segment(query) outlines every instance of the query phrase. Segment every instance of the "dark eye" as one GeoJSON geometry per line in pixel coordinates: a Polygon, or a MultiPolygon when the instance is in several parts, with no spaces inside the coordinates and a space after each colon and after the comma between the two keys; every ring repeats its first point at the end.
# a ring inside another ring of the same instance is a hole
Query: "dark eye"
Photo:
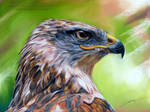
{"type": "Polygon", "coordinates": [[[88,39],[89,38],[89,34],[87,32],[83,31],[78,31],[74,34],[76,34],[76,37],[83,41],[88,39]]]}

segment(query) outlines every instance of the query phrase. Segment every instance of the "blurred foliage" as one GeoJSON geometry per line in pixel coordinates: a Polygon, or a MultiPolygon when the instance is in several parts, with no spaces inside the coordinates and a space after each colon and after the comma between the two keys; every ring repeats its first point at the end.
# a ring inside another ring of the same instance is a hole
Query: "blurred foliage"
{"type": "MultiPolygon", "coordinates": [[[[143,47],[147,40],[139,38],[137,35],[134,35],[133,25],[129,25],[125,24],[127,18],[123,17],[109,16],[104,15],[101,11],[101,0],[4,0],[0,2],[0,111],[4,111],[7,107],[11,98],[12,93],[14,85],[15,78],[17,71],[17,61],[19,58],[19,52],[24,45],[32,30],[39,24],[43,21],[47,19],[53,18],[58,19],[67,19],[75,21],[79,21],[96,26],[103,29],[113,35],[118,37],[124,44],[126,48],[126,57],[122,60],[119,56],[113,55],[108,55],[98,63],[93,72],[93,77],[94,81],[101,92],[108,101],[117,109],[133,110],[138,109],[140,110],[145,109],[150,109],[150,85],[147,75],[141,76],[138,82],[134,83],[131,81],[128,82],[127,80],[132,80],[136,79],[138,72],[134,72],[133,69],[134,69],[145,61],[147,56],[147,45],[143,47]],[[141,50],[138,50],[139,47],[142,47],[141,50]]],[[[147,28],[146,24],[145,26],[148,34],[150,34],[150,27],[147,28]]],[[[142,24],[145,21],[141,21],[142,24]]]]}

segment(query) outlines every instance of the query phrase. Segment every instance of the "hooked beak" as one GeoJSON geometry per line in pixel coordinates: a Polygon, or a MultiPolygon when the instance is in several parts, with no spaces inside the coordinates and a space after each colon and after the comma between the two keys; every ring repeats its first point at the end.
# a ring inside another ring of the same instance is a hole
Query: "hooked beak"
{"type": "Polygon", "coordinates": [[[88,46],[89,47],[81,45],[79,46],[83,49],[84,49],[88,50],[98,48],[102,48],[106,50],[108,52],[116,54],[121,54],[122,59],[123,58],[125,50],[124,45],[118,40],[112,36],[108,34],[107,33],[108,44],[104,45],[100,45],[88,46]]]}
{"type": "Polygon", "coordinates": [[[124,45],[118,40],[112,36],[108,34],[107,35],[108,41],[110,42],[110,46],[109,44],[107,48],[110,52],[110,53],[121,54],[122,59],[123,58],[125,50],[124,45]]]}
{"type": "Polygon", "coordinates": [[[125,50],[125,49],[122,43],[121,43],[118,39],[115,43],[109,46],[108,47],[108,51],[109,49],[110,53],[121,54],[122,59],[123,58],[125,50]]]}

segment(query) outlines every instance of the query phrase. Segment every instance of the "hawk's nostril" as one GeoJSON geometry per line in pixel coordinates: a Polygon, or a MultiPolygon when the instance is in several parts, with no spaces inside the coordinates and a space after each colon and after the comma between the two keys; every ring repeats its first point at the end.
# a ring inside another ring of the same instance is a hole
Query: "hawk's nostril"
{"type": "Polygon", "coordinates": [[[108,43],[111,44],[115,43],[117,39],[114,37],[108,34],[107,35],[108,43]]]}
{"type": "Polygon", "coordinates": [[[108,42],[111,43],[113,43],[113,39],[109,38],[108,37],[108,42]]]}

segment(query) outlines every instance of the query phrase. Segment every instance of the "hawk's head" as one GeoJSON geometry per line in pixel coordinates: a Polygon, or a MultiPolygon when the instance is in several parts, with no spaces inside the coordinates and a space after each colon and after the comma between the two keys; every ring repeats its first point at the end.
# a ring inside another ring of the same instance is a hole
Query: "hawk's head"
{"type": "Polygon", "coordinates": [[[121,54],[123,58],[124,52],[124,47],[122,43],[102,30],[86,24],[83,24],[79,22],[75,22],[64,20],[56,20],[52,19],[44,22],[40,25],[33,31],[32,35],[29,39],[28,43],[32,49],[32,53],[33,51],[35,55],[36,53],[36,57],[42,57],[41,59],[48,61],[52,64],[54,64],[58,66],[64,65],[75,66],[80,66],[80,68],[87,66],[93,67],[96,62],[101,58],[107,54],[110,53],[121,53],[121,54]]]}
{"type": "MultiPolygon", "coordinates": [[[[109,35],[105,32],[92,26],[91,26],[77,22],[73,22],[64,20],[49,20],[44,22],[35,29],[27,42],[21,52],[21,56],[19,64],[18,73],[16,78],[15,87],[14,91],[13,98],[10,104],[10,110],[14,110],[16,111],[22,107],[25,107],[25,110],[31,106],[31,109],[34,109],[35,107],[39,107],[52,101],[48,98],[54,97],[57,93],[59,96],[59,92],[67,94],[82,93],[87,94],[82,98],[86,103],[91,103],[95,97],[104,100],[104,99],[95,86],[89,77],[91,75],[92,69],[96,62],[104,56],[109,53],[120,53],[124,56],[124,47],[122,43],[118,40],[109,35]]],[[[109,104],[108,106],[109,110],[110,108],[109,104]]]]}

